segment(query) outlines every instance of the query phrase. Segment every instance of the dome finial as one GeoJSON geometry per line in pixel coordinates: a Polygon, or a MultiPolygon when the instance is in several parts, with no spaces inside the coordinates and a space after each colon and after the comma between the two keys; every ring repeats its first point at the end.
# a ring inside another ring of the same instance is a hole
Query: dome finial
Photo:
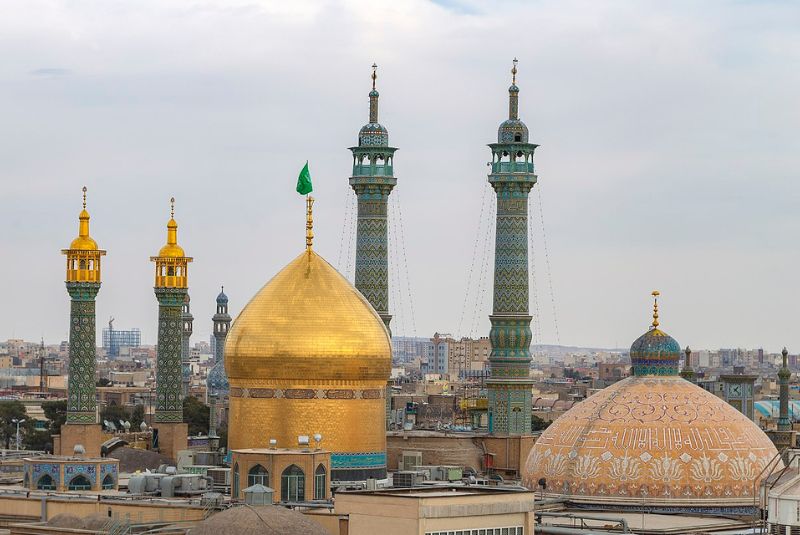
{"type": "Polygon", "coordinates": [[[653,312],[653,318],[652,327],[656,329],[659,325],[658,317],[659,319],[658,310],[658,297],[660,294],[660,292],[656,290],[650,292],[654,299],[653,312]]]}
{"type": "Polygon", "coordinates": [[[517,66],[518,62],[516,56],[513,60],[513,66],[511,71],[512,75],[512,85],[515,85],[516,83],[517,66]]]}
{"type": "Polygon", "coordinates": [[[313,208],[314,198],[308,195],[306,200],[307,204],[307,210],[306,233],[306,247],[308,252],[310,253],[312,249],[314,235],[313,232],[313,208]]]}
{"type": "Polygon", "coordinates": [[[85,211],[86,207],[86,197],[87,187],[85,186],[84,185],[82,189],[83,195],[83,208],[85,211]]]}
{"type": "Polygon", "coordinates": [[[171,217],[171,219],[174,219],[174,210],[175,198],[173,197],[170,198],[171,209],[170,213],[171,217]]]}
{"type": "Polygon", "coordinates": [[[373,71],[371,76],[372,80],[372,89],[375,90],[376,88],[377,71],[377,67],[378,67],[376,63],[373,63],[372,67],[373,71]]]}

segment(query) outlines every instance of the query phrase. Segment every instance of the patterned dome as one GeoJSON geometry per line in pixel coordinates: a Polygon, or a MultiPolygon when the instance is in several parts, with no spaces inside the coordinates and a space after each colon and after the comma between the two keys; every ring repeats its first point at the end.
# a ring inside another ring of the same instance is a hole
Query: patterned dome
{"type": "Polygon", "coordinates": [[[362,127],[359,133],[359,146],[388,146],[388,131],[384,126],[379,123],[370,122],[362,127]]]}
{"type": "Polygon", "coordinates": [[[207,389],[213,393],[224,393],[229,391],[229,384],[227,376],[225,372],[224,361],[220,360],[214,365],[207,378],[207,389]]]}
{"type": "Polygon", "coordinates": [[[758,486],[762,470],[777,454],[775,446],[759,427],[724,400],[677,375],[680,347],[676,341],[658,329],[658,312],[656,303],[652,328],[635,341],[630,350],[635,374],[596,393],[567,411],[544,431],[529,454],[523,474],[524,484],[534,489],[543,477],[546,483],[546,492],[576,503],[611,505],[625,509],[671,507],[741,512],[753,505],[753,492],[758,486]]]}
{"type": "Polygon", "coordinates": [[[656,327],[651,327],[648,331],[639,337],[632,345],[630,349],[630,356],[634,374],[638,376],[651,375],[674,375],[678,373],[681,350],[680,345],[670,336],[656,327]]]}
{"type": "Polygon", "coordinates": [[[217,304],[220,305],[227,304],[228,302],[228,298],[224,291],[221,291],[218,295],[216,299],[217,304]]]}
{"type": "Polygon", "coordinates": [[[498,143],[513,143],[515,142],[528,143],[529,137],[529,131],[527,126],[520,119],[506,119],[500,126],[498,130],[498,143]]]}

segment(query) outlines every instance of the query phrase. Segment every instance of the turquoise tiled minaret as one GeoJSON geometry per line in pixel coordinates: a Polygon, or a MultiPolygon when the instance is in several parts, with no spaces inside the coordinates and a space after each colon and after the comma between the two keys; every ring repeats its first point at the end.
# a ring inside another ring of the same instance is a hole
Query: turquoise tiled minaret
{"type": "Polygon", "coordinates": [[[94,239],[90,237],[89,226],[90,217],[86,209],[86,187],[83,187],[83,209],[79,216],[79,235],[71,243],[69,248],[61,251],[67,257],[66,278],[66,287],[70,297],[69,365],[66,424],[93,424],[97,423],[96,406],[96,323],[95,300],[101,285],[101,258],[107,252],[100,249],[94,239]]]}
{"type": "Polygon", "coordinates": [[[502,435],[518,435],[531,433],[531,389],[530,368],[531,318],[529,314],[528,259],[528,194],[538,179],[534,172],[533,154],[538,145],[529,143],[529,131],[518,115],[518,88],[515,83],[517,59],[512,70],[512,84],[509,89],[509,118],[500,125],[498,132],[498,142],[490,144],[492,158],[489,182],[496,193],[497,201],[493,309],[491,320],[490,340],[492,347],[490,358],[491,378],[487,381],[490,433],[502,435]]]}
{"type": "Polygon", "coordinates": [[[224,291],[224,286],[216,299],[216,311],[212,318],[214,331],[213,332],[215,343],[215,362],[207,378],[207,393],[224,397],[228,395],[229,391],[229,383],[225,370],[224,355],[226,338],[231,325],[231,317],[228,312],[228,298],[224,291]]]}
{"type": "Polygon", "coordinates": [[[171,217],[167,225],[167,242],[160,250],[158,255],[150,258],[156,265],[154,291],[159,304],[157,357],[156,372],[156,400],[155,423],[183,423],[183,372],[181,354],[183,335],[183,309],[188,291],[188,265],[193,259],[185,255],[183,248],[178,245],[177,238],[178,225],[174,219],[174,197],[172,203],[171,217]]]}
{"type": "Polygon", "coordinates": [[[393,174],[393,159],[396,148],[388,146],[388,130],[378,122],[378,104],[379,94],[375,87],[377,65],[373,64],[372,89],[369,94],[370,107],[368,123],[361,128],[358,139],[358,146],[350,148],[353,155],[353,176],[348,180],[358,199],[355,275],[355,286],[366,298],[379,314],[388,330],[391,319],[389,312],[388,291],[388,209],[388,198],[397,181],[393,174]]]}
{"type": "Polygon", "coordinates": [[[181,317],[182,323],[182,337],[181,352],[182,374],[182,393],[184,397],[189,396],[191,377],[191,371],[190,366],[191,352],[190,339],[193,332],[193,316],[190,311],[190,295],[187,293],[183,304],[181,317]]]}

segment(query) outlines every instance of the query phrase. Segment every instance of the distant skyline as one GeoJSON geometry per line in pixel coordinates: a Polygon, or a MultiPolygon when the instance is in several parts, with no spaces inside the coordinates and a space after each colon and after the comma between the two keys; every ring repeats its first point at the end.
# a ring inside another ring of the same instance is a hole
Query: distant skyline
{"type": "Polygon", "coordinates": [[[293,187],[301,166],[309,159],[315,192],[315,249],[336,267],[345,268],[355,245],[341,229],[352,222],[354,196],[347,183],[351,170],[350,147],[368,116],[371,63],[379,64],[380,116],[396,152],[392,218],[402,213],[404,226],[391,228],[393,255],[390,298],[394,334],[427,336],[436,331],[478,336],[489,333],[493,242],[488,242],[488,272],[481,249],[491,217],[486,182],[488,147],[506,116],[511,60],[519,57],[520,114],[531,130],[539,183],[532,195],[538,307],[536,342],[596,347],[627,347],[650,325],[651,289],[661,290],[661,326],[683,346],[800,350],[800,335],[793,315],[798,288],[800,217],[800,135],[800,5],[778,1],[643,2],[414,0],[404,2],[228,0],[52,3],[41,0],[10,0],[0,19],[0,216],[4,305],[0,310],[0,338],[67,340],[69,303],[60,252],[76,236],[81,187],[86,184],[93,237],[108,251],[97,306],[98,336],[111,315],[119,328],[140,327],[144,344],[155,344],[157,308],[149,259],[164,244],[170,197],[175,195],[180,244],[196,259],[189,269],[195,341],[209,339],[215,297],[224,283],[234,317],[263,284],[303,249],[305,206],[293,187]],[[544,258],[538,195],[544,212],[548,253],[544,258]],[[464,304],[468,279],[474,288],[464,304]]]}

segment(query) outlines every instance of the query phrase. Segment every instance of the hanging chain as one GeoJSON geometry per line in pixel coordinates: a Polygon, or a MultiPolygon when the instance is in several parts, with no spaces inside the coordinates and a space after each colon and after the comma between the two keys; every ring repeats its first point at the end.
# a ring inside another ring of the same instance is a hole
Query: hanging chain
{"type": "Polygon", "coordinates": [[[406,287],[408,295],[409,306],[411,315],[412,336],[416,336],[417,332],[416,325],[414,303],[410,281],[410,273],[408,267],[404,234],[404,225],[402,213],[402,207],[399,196],[399,192],[396,192],[396,208],[400,225],[400,242],[403,260],[404,271],[406,279],[406,287]]]}
{"type": "Polygon", "coordinates": [[[462,326],[469,296],[471,292],[471,286],[478,248],[478,244],[483,233],[481,231],[484,221],[483,217],[487,194],[487,188],[484,187],[482,191],[480,210],[472,253],[472,257],[469,269],[467,282],[464,294],[464,300],[458,325],[456,332],[460,338],[462,335],[462,326]]]}
{"type": "Polygon", "coordinates": [[[557,344],[560,344],[560,339],[557,316],[556,301],[555,301],[549,256],[545,228],[543,212],[543,206],[541,190],[541,183],[537,189],[538,205],[540,216],[544,251],[545,255],[545,262],[549,288],[553,314],[553,319],[555,330],[557,344]]]}

